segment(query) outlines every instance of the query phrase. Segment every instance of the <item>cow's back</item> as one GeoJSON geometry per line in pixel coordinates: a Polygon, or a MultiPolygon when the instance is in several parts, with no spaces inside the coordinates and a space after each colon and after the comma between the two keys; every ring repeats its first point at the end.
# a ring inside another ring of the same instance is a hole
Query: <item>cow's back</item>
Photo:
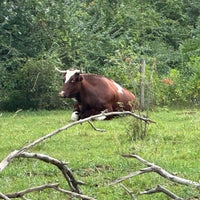
{"type": "Polygon", "coordinates": [[[84,96],[85,96],[85,99],[83,99],[83,103],[89,104],[92,107],[94,107],[98,109],[103,109],[107,106],[110,107],[110,111],[126,110],[131,111],[132,107],[132,106],[136,100],[135,96],[129,91],[127,89],[123,88],[118,84],[112,80],[100,75],[87,74],[83,74],[84,79],[83,84],[85,88],[85,92],[84,90],[82,91],[84,96]]]}
{"type": "Polygon", "coordinates": [[[101,104],[106,104],[115,101],[116,95],[116,86],[115,88],[112,82],[114,82],[113,81],[104,77],[104,76],[99,75],[87,74],[83,74],[82,88],[81,92],[82,98],[82,103],[85,103],[90,104],[90,105],[95,107],[101,104]]]}

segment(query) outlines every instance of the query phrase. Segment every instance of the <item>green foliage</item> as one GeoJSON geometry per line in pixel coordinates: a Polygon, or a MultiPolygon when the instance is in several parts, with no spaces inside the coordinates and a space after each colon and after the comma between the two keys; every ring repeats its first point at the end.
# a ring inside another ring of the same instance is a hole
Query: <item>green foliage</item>
{"type": "Polygon", "coordinates": [[[125,87],[129,89],[135,90],[133,91],[138,94],[139,91],[137,91],[139,83],[140,72],[139,74],[140,66],[139,59],[135,53],[133,51],[132,53],[131,47],[127,47],[127,49],[123,49],[123,48],[116,50],[114,55],[109,55],[106,61],[107,61],[107,63],[104,69],[104,72],[103,72],[106,76],[111,78],[125,87]]]}
{"type": "MultiPolygon", "coordinates": [[[[8,80],[13,82],[13,87],[9,89],[11,91],[7,93],[7,98],[4,98],[2,105],[2,109],[11,110],[9,111],[20,109],[45,109],[60,108],[64,105],[61,100],[58,96],[59,86],[62,80],[59,78],[59,74],[55,73],[55,62],[58,66],[59,60],[57,63],[54,57],[48,57],[48,55],[44,55],[43,57],[39,58],[29,58],[25,64],[21,68],[16,71],[12,73],[11,80],[8,80]]],[[[9,78],[7,76],[7,81],[9,78]]]]}
{"type": "Polygon", "coordinates": [[[126,131],[129,138],[132,142],[136,141],[137,140],[142,140],[147,136],[148,132],[148,128],[146,123],[142,121],[137,119],[130,118],[128,119],[127,120],[127,125],[126,129],[127,129],[126,131]]]}
{"type": "Polygon", "coordinates": [[[193,57],[195,58],[191,58],[191,60],[187,63],[187,67],[191,69],[192,73],[190,77],[188,77],[188,83],[187,94],[189,98],[190,96],[191,103],[194,104],[199,105],[200,103],[200,57],[193,57]]]}
{"type": "MultiPolygon", "coordinates": [[[[198,59],[200,38],[199,1],[195,0],[189,1],[185,0],[181,1],[167,0],[144,0],[140,1],[136,0],[131,1],[127,0],[114,1],[104,0],[71,1],[61,0],[57,1],[41,0],[30,1],[26,0],[18,1],[1,0],[0,27],[0,72],[2,76],[0,78],[0,100],[5,106],[0,105],[0,109],[17,109],[20,100],[26,102],[26,108],[32,107],[36,108],[57,107],[52,104],[50,99],[46,104],[42,103],[47,97],[43,89],[37,90],[37,95],[42,100],[36,100],[36,96],[32,98],[33,91],[32,90],[34,83],[27,88],[25,83],[27,80],[19,81],[24,72],[22,73],[23,70],[33,67],[31,80],[35,80],[39,72],[31,61],[42,65],[44,60],[49,67],[49,72],[53,69],[52,65],[53,59],[60,61],[53,66],[60,66],[66,69],[72,67],[82,68],[87,72],[98,73],[106,75],[132,90],[138,95],[139,93],[139,81],[140,77],[139,73],[140,59],[145,59],[149,69],[147,69],[147,85],[156,82],[156,88],[160,88],[159,83],[162,79],[170,74],[172,69],[178,70],[180,74],[180,78],[185,77],[184,83],[187,82],[188,90],[194,88],[189,86],[194,84],[188,82],[190,79],[193,83],[193,70],[190,65],[191,59],[198,59]],[[31,99],[37,103],[27,102],[27,93],[31,94],[31,99]],[[150,66],[154,65],[155,70],[151,72],[150,66]],[[155,80],[150,79],[152,72],[155,80]],[[130,58],[131,62],[126,60],[130,58]]],[[[184,96],[185,91],[181,91],[178,102],[181,103],[191,100],[184,96]]],[[[52,72],[46,79],[56,83],[58,78],[52,72]]],[[[160,90],[155,90],[156,96],[167,96],[169,92],[158,94],[160,90]]],[[[173,103],[171,96],[165,103],[173,103]]],[[[54,84],[51,89],[56,92],[57,86],[54,84]]],[[[43,82],[45,86],[40,86],[48,91],[47,84],[43,82]]],[[[176,88],[173,93],[180,92],[181,88],[176,88]]],[[[177,85],[173,85],[173,87],[179,87],[182,81],[177,85]]],[[[196,93],[196,89],[194,89],[191,93],[196,93]]],[[[152,102],[158,101],[154,99],[152,102]]]]}

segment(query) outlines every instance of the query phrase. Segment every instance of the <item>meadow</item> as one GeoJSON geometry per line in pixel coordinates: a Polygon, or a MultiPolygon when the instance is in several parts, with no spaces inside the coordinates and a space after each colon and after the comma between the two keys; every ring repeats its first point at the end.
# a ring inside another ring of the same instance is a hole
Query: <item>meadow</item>
{"type": "MultiPolygon", "coordinates": [[[[130,199],[130,195],[126,193],[123,187],[119,184],[108,186],[108,183],[118,178],[140,169],[146,167],[137,160],[123,157],[120,154],[136,154],[149,161],[180,177],[198,182],[200,182],[200,110],[196,109],[188,110],[173,110],[164,108],[149,113],[149,118],[157,122],[154,124],[149,124],[147,128],[147,135],[142,139],[134,139],[130,125],[133,117],[121,117],[106,121],[95,121],[94,123],[97,128],[106,129],[106,132],[97,132],[87,123],[79,124],[54,136],[32,148],[30,152],[42,153],[70,163],[68,165],[77,179],[82,181],[86,184],[81,187],[82,193],[100,200],[124,200],[130,199]]],[[[0,161],[6,157],[13,150],[18,149],[31,142],[65,125],[69,124],[70,115],[70,111],[23,111],[16,113],[0,113],[0,161]]],[[[48,183],[58,183],[64,188],[69,189],[61,173],[56,167],[34,159],[24,159],[20,158],[16,159],[0,173],[0,192],[4,193],[14,192],[25,189],[30,187],[42,185],[48,183]]],[[[184,199],[200,199],[200,192],[192,187],[171,182],[154,173],[148,173],[128,179],[121,183],[134,192],[138,200],[145,200],[150,199],[161,200],[170,199],[165,194],[161,193],[146,195],[139,195],[139,192],[155,187],[160,184],[184,199]]],[[[44,200],[49,199],[71,199],[65,195],[50,189],[40,192],[34,192],[26,196],[27,198],[44,200]]]]}

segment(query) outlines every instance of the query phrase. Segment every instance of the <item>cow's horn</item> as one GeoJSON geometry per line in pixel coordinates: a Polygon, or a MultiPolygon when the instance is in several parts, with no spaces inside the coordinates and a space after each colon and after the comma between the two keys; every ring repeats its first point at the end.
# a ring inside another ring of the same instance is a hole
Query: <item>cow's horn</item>
{"type": "Polygon", "coordinates": [[[67,70],[61,70],[56,67],[55,66],[55,70],[61,73],[67,73],[67,70]]]}

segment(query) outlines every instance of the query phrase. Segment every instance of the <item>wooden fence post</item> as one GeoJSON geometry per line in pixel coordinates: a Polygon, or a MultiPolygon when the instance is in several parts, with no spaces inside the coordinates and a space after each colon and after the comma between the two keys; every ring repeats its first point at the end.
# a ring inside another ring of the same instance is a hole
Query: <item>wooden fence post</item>
{"type": "Polygon", "coordinates": [[[143,110],[144,110],[145,106],[145,70],[146,64],[144,59],[142,59],[141,62],[140,72],[141,76],[140,81],[140,109],[143,110]]]}

